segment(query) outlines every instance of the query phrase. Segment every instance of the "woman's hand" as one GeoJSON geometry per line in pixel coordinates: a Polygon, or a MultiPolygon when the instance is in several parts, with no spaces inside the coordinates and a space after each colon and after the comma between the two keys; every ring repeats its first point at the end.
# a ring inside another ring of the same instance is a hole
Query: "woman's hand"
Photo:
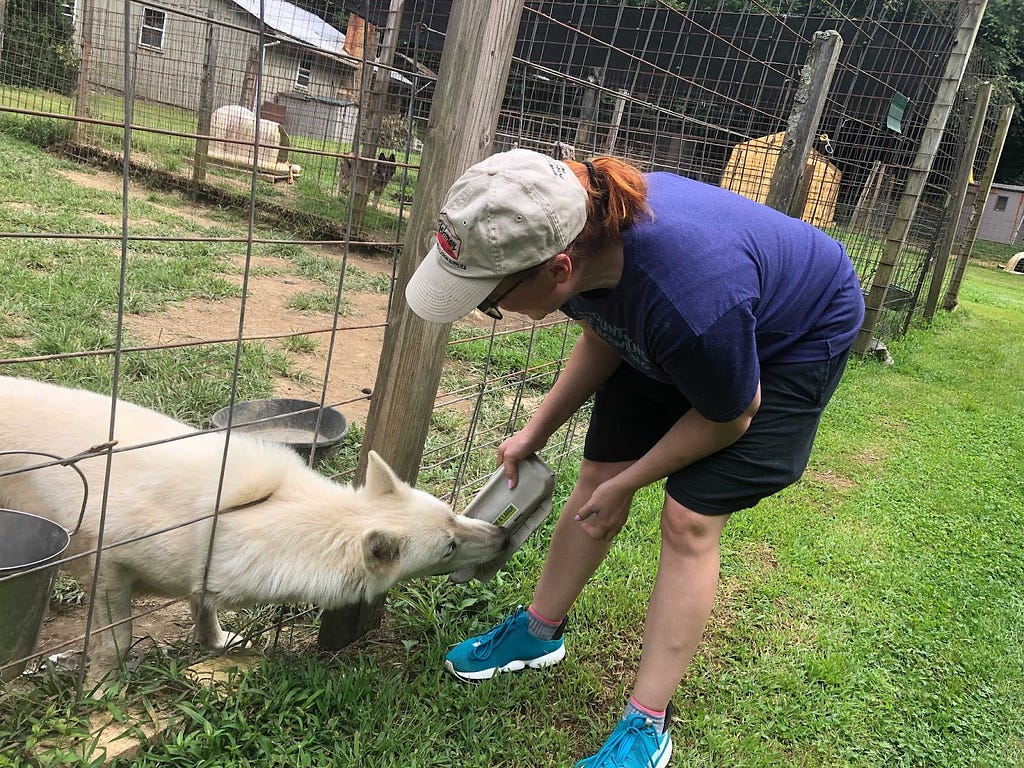
{"type": "Polygon", "coordinates": [[[587,535],[596,540],[606,540],[615,536],[622,528],[627,520],[634,490],[618,481],[617,477],[608,480],[597,486],[590,498],[580,509],[575,518],[580,523],[583,530],[587,535]]]}
{"type": "Polygon", "coordinates": [[[509,488],[514,488],[518,481],[518,463],[530,455],[537,452],[543,448],[546,441],[535,437],[528,429],[524,428],[505,439],[498,447],[498,463],[504,465],[505,475],[509,482],[509,488]]]}

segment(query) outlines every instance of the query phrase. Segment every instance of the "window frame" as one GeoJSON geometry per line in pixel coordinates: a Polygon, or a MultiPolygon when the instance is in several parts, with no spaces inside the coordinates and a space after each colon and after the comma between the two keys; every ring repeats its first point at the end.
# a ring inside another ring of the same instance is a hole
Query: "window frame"
{"type": "Polygon", "coordinates": [[[165,37],[167,29],[167,12],[160,9],[143,6],[142,11],[142,15],[139,32],[138,46],[147,49],[160,51],[164,50],[165,37]],[[160,25],[159,27],[147,22],[147,14],[159,14],[160,20],[160,25]],[[148,31],[151,37],[154,32],[158,33],[159,38],[157,43],[145,40],[148,31]]]}
{"type": "Polygon", "coordinates": [[[312,82],[312,76],[314,61],[314,56],[308,52],[304,51],[299,54],[295,78],[295,89],[306,92],[310,90],[312,82]]]}
{"type": "Polygon", "coordinates": [[[998,195],[997,193],[993,210],[997,212],[1005,212],[1009,201],[1009,197],[1004,195],[998,195]]]}

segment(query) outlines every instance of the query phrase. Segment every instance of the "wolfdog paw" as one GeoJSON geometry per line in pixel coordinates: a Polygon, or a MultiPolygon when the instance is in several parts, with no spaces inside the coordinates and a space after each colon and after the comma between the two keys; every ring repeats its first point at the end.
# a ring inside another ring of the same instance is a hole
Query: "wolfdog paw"
{"type": "Polygon", "coordinates": [[[225,631],[212,643],[206,646],[213,650],[235,650],[244,648],[250,645],[249,639],[242,635],[225,631]]]}

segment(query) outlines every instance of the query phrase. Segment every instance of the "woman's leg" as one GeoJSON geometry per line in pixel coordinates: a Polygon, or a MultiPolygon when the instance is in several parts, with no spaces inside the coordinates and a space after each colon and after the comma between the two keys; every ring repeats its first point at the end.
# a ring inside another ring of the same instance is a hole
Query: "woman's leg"
{"type": "Polygon", "coordinates": [[[595,462],[584,459],[581,464],[578,480],[560,515],[553,534],[541,576],[535,589],[532,607],[536,613],[548,620],[556,622],[563,619],[589,579],[608,553],[614,534],[602,540],[596,540],[589,536],[573,517],[590,497],[597,486],[627,468],[633,462],[595,462]]]}
{"type": "Polygon", "coordinates": [[[658,711],[665,710],[695,652],[712,609],[719,575],[719,539],[729,515],[710,516],[698,514],[666,496],[661,518],[661,551],[656,583],[649,603],[643,638],[643,648],[633,695],[634,701],[647,708],[658,711]]]}

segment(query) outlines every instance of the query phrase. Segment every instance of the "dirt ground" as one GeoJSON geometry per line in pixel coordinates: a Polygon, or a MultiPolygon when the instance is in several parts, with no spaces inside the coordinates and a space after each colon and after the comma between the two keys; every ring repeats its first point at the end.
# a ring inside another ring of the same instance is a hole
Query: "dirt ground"
{"type": "MultiPolygon", "coordinates": [[[[332,327],[332,314],[289,309],[286,302],[296,294],[324,290],[323,284],[296,275],[293,263],[285,258],[261,256],[252,258],[245,310],[244,337],[309,333],[318,346],[315,352],[304,354],[289,352],[297,367],[308,375],[308,384],[280,378],[275,385],[277,396],[319,400],[325,376],[327,378],[327,404],[345,403],[341,409],[350,422],[364,423],[369,406],[364,390],[373,388],[383,338],[388,298],[385,294],[347,291],[343,294],[350,310],[338,320],[330,371],[325,370],[330,333],[321,332],[332,327]]],[[[195,300],[181,302],[160,313],[124,317],[126,332],[143,345],[201,340],[237,338],[241,299],[217,301],[195,300]]],[[[147,190],[134,186],[128,193],[170,214],[184,217],[206,226],[223,228],[223,223],[210,219],[205,208],[183,202],[172,207],[147,200],[147,190]]],[[[121,193],[121,176],[102,172],[65,171],[62,175],[80,185],[121,193]]],[[[348,262],[367,273],[390,274],[392,269],[386,258],[348,254],[348,262]]],[[[244,259],[236,259],[237,274],[224,276],[241,286],[244,259]]],[[[336,250],[306,246],[310,250],[340,258],[336,250]]],[[[96,217],[111,225],[121,227],[119,217],[96,217]]],[[[133,219],[130,224],[143,224],[143,220],[133,219]]],[[[280,340],[266,343],[281,345],[280,340]]]]}

